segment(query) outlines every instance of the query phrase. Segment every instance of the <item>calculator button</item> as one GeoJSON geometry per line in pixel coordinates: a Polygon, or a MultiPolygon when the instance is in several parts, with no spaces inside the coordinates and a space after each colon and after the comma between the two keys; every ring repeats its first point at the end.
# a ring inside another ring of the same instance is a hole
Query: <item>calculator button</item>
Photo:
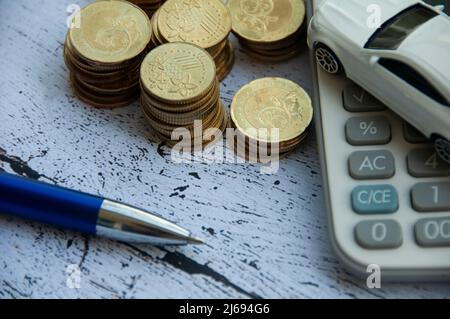
{"type": "Polygon", "coordinates": [[[406,141],[412,144],[428,143],[431,141],[419,131],[411,125],[406,122],[403,122],[403,130],[404,136],[406,141]]]}
{"type": "Polygon", "coordinates": [[[401,227],[398,222],[391,220],[376,220],[374,221],[363,221],[357,224],[355,228],[355,238],[358,244],[364,248],[369,249],[391,249],[396,248],[402,245],[403,240],[401,227]]]}
{"type": "Polygon", "coordinates": [[[387,108],[378,100],[368,93],[363,89],[354,83],[350,82],[344,89],[343,96],[343,100],[345,109],[350,112],[367,112],[382,111],[387,108]]]}
{"type": "Polygon", "coordinates": [[[352,206],[354,211],[360,214],[387,214],[397,212],[399,205],[397,190],[392,185],[370,185],[368,186],[357,186],[352,192],[352,206]]]}
{"type": "Polygon", "coordinates": [[[423,219],[418,221],[415,226],[415,235],[416,241],[420,246],[427,247],[435,247],[450,246],[450,218],[431,218],[429,219],[423,219]]]}
{"type": "Polygon", "coordinates": [[[411,198],[413,207],[416,211],[423,212],[429,212],[450,211],[450,183],[446,182],[441,182],[439,183],[420,183],[415,185],[412,189],[411,194],[411,198]]]}
{"type": "Polygon", "coordinates": [[[390,151],[382,150],[377,151],[360,151],[352,153],[349,158],[349,167],[350,175],[355,179],[361,180],[364,179],[386,179],[392,177],[395,173],[395,163],[393,155],[390,151]]]}
{"type": "Polygon", "coordinates": [[[391,128],[388,120],[384,117],[353,117],[348,120],[346,124],[346,137],[348,142],[352,145],[376,145],[387,144],[391,139],[391,128]]]}
{"type": "Polygon", "coordinates": [[[413,150],[408,154],[407,158],[407,162],[408,170],[411,175],[415,177],[444,177],[450,175],[450,165],[441,159],[435,151],[433,147],[422,148],[413,150]]]}

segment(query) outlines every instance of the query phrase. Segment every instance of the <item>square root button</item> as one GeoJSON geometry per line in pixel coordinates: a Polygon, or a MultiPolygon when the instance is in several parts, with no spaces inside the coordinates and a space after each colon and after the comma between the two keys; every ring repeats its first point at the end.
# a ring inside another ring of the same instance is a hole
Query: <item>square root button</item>
{"type": "Polygon", "coordinates": [[[344,107],[347,111],[352,112],[371,112],[382,111],[386,109],[386,106],[359,86],[352,82],[349,82],[344,89],[343,93],[343,97],[344,107]]]}
{"type": "Polygon", "coordinates": [[[398,194],[395,188],[390,185],[369,185],[365,186],[359,186],[353,189],[351,197],[352,201],[352,207],[355,212],[359,214],[388,214],[396,212],[399,207],[398,194]]]}
{"type": "Polygon", "coordinates": [[[358,151],[351,154],[348,161],[349,170],[350,174],[353,178],[358,180],[371,179],[387,179],[392,177],[395,173],[395,161],[393,156],[391,152],[386,150],[378,150],[374,151],[358,151]]]}

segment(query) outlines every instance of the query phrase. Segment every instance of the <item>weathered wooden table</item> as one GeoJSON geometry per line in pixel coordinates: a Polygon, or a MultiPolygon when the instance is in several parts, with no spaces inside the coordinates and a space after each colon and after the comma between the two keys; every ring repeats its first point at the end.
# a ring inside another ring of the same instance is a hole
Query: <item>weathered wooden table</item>
{"type": "MultiPolygon", "coordinates": [[[[443,284],[385,285],[379,290],[367,290],[364,280],[354,278],[343,270],[330,249],[322,194],[320,170],[315,139],[312,135],[300,149],[281,162],[280,172],[272,175],[261,175],[259,165],[241,164],[173,164],[168,149],[162,146],[153,138],[137,104],[118,110],[96,110],[86,106],[75,98],[69,86],[62,55],[69,1],[44,0],[40,1],[0,1],[0,169],[10,172],[123,201],[152,210],[190,229],[208,241],[204,246],[173,248],[160,248],[122,243],[90,237],[0,215],[0,298],[54,297],[161,298],[263,297],[267,298],[326,297],[450,297],[449,286],[443,284]],[[80,289],[72,289],[67,285],[70,265],[80,266],[80,289]]],[[[307,52],[288,63],[272,64],[254,62],[237,48],[237,61],[233,72],[222,85],[222,98],[228,105],[235,91],[250,80],[265,76],[281,76],[294,80],[312,92],[307,52]]]]}

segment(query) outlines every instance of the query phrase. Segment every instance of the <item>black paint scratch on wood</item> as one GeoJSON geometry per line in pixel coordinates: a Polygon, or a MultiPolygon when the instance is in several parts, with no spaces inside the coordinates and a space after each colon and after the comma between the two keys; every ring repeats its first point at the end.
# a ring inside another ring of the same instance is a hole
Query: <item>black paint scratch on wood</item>
{"type": "Polygon", "coordinates": [[[78,265],[80,269],[81,268],[82,268],[84,262],[89,251],[89,239],[86,235],[84,238],[84,246],[82,256],[80,261],[78,265]]]}
{"type": "Polygon", "coordinates": [[[19,158],[14,156],[8,155],[8,154],[4,149],[0,148],[0,161],[9,164],[12,170],[19,175],[28,177],[29,178],[37,180],[43,176],[31,168],[26,162],[19,158]]]}
{"type": "MultiPolygon", "coordinates": [[[[56,180],[38,172],[30,167],[27,162],[20,158],[16,156],[9,155],[4,149],[0,148],[0,162],[8,163],[13,172],[22,176],[27,177],[31,179],[38,180],[42,178],[52,182],[52,183],[57,184],[56,180]]],[[[0,171],[4,171],[2,168],[0,171]]]]}
{"type": "Polygon", "coordinates": [[[17,294],[18,295],[22,298],[30,298],[32,294],[30,293],[26,293],[18,289],[14,286],[5,280],[4,281],[3,279],[1,287],[2,286],[5,288],[5,292],[9,294],[12,298],[17,298],[17,294]],[[8,291],[9,290],[11,291],[8,291]]]}
{"type": "Polygon", "coordinates": [[[192,172],[190,173],[189,174],[189,175],[199,180],[201,179],[198,173],[196,172],[192,172]]]}
{"type": "Polygon", "coordinates": [[[171,265],[176,268],[184,271],[192,275],[197,274],[204,275],[210,277],[219,282],[236,290],[236,291],[254,299],[263,299],[259,296],[257,294],[245,291],[245,290],[229,281],[226,277],[218,273],[206,265],[202,265],[187,257],[177,252],[172,252],[162,249],[167,253],[161,260],[171,265]]]}
{"type": "MultiPolygon", "coordinates": [[[[170,265],[191,275],[203,275],[212,278],[214,280],[234,289],[238,292],[247,296],[254,299],[262,299],[262,297],[253,292],[248,292],[238,286],[234,284],[224,276],[215,271],[206,265],[202,265],[189,258],[182,254],[178,252],[172,252],[167,250],[163,248],[159,248],[167,254],[162,258],[157,259],[170,265]]],[[[130,244],[122,243],[128,247],[136,251],[140,254],[146,257],[151,259],[155,259],[153,256],[142,250],[130,244]]]]}
{"type": "Polygon", "coordinates": [[[157,148],[157,153],[158,153],[160,157],[165,158],[170,155],[170,152],[167,152],[165,151],[166,147],[165,149],[166,144],[163,142],[159,144],[157,148]]]}

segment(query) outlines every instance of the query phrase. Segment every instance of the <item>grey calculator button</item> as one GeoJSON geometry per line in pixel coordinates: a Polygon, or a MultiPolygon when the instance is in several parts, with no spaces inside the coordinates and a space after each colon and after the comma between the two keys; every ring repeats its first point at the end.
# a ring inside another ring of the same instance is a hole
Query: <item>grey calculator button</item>
{"type": "Polygon", "coordinates": [[[348,162],[350,175],[355,179],[361,180],[366,179],[386,179],[392,177],[395,173],[395,163],[393,155],[390,151],[382,150],[378,150],[376,151],[358,151],[351,154],[348,162]]]}
{"type": "Polygon", "coordinates": [[[419,131],[411,125],[406,122],[403,122],[403,130],[404,136],[406,141],[413,144],[428,143],[431,141],[419,131]]]}
{"type": "Polygon", "coordinates": [[[417,184],[412,188],[411,195],[411,199],[413,207],[416,211],[423,212],[433,212],[450,211],[450,182],[438,182],[436,183],[421,183],[417,184]]]}
{"type": "Polygon", "coordinates": [[[420,246],[427,247],[437,247],[450,246],[450,218],[431,218],[429,219],[423,219],[418,221],[415,226],[415,235],[416,241],[420,246]]]}
{"type": "Polygon", "coordinates": [[[450,172],[450,164],[442,160],[440,157],[435,151],[433,147],[427,147],[423,148],[415,149],[408,154],[407,159],[407,164],[408,170],[411,175],[415,177],[442,177],[449,176],[450,172]]]}
{"type": "Polygon", "coordinates": [[[358,244],[364,248],[369,249],[391,249],[396,248],[402,245],[403,240],[402,231],[399,223],[393,220],[375,220],[373,221],[363,221],[357,224],[355,228],[355,238],[358,244]]]}
{"type": "Polygon", "coordinates": [[[367,112],[382,111],[387,108],[378,100],[368,93],[363,89],[357,85],[351,82],[344,88],[343,96],[343,100],[345,109],[350,112],[367,112]]]}
{"type": "Polygon", "coordinates": [[[349,119],[346,124],[346,137],[348,142],[352,145],[378,145],[387,144],[391,139],[391,128],[389,122],[385,117],[378,116],[376,117],[354,117],[349,119]]]}

